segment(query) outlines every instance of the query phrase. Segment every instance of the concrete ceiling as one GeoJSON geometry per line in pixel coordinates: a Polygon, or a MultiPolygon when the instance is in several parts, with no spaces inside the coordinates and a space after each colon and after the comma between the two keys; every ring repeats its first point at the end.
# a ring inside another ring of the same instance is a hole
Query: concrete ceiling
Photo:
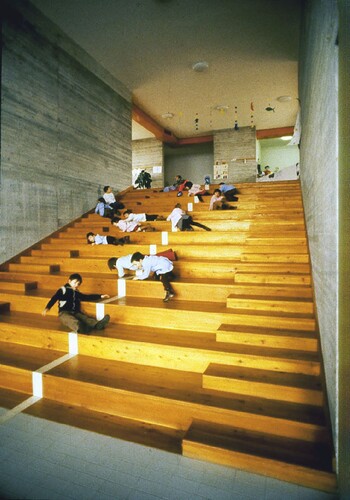
{"type": "MultiPolygon", "coordinates": [[[[210,134],[215,130],[233,128],[236,120],[239,127],[254,125],[258,130],[294,126],[298,107],[297,79],[298,47],[301,0],[31,0],[35,6],[131,91],[134,103],[158,123],[179,138],[195,137],[210,134]],[[208,69],[203,72],[193,72],[192,65],[199,61],[207,61],[208,69]],[[291,96],[289,101],[281,102],[276,99],[281,96],[291,96]],[[167,111],[175,115],[170,119],[161,117],[167,111]],[[267,106],[275,109],[266,112],[267,106]]],[[[134,121],[133,126],[133,140],[154,136],[134,121]]]]}

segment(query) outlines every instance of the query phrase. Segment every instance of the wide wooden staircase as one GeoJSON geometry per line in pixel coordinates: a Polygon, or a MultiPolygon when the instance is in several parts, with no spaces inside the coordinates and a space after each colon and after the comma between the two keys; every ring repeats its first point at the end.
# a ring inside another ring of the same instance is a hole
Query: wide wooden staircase
{"type": "Polygon", "coordinates": [[[156,231],[130,233],[131,244],[88,246],[84,235],[89,231],[123,237],[108,221],[91,212],[1,267],[0,279],[1,406],[12,409],[34,394],[37,398],[24,411],[30,414],[200,459],[207,460],[330,492],[336,491],[336,478],[332,468],[333,450],[328,418],[307,241],[299,181],[241,184],[235,210],[208,212],[209,196],[201,204],[186,195],[179,199],[175,193],[163,193],[156,190],[126,191],[122,199],[126,206],[137,212],[155,213],[167,216],[177,202],[192,204],[194,219],[210,227],[213,231],[171,232],[171,223],[164,221],[151,222],[156,231]],[[111,324],[103,331],[87,336],[67,332],[59,323],[55,306],[47,317],[40,315],[48,300],[73,271],[83,274],[82,292],[108,294],[112,297],[103,304],[85,303],[84,308],[89,315],[111,315],[111,324]],[[137,251],[147,254],[158,252],[172,247],[179,259],[174,263],[176,278],[173,284],[177,296],[165,304],[162,285],[156,281],[119,280],[107,267],[107,260],[137,251]]]}

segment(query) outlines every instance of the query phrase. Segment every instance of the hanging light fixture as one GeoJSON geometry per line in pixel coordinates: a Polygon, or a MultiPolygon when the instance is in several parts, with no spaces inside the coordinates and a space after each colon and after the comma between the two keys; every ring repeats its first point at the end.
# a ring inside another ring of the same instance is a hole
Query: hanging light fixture
{"type": "Polygon", "coordinates": [[[174,116],[174,114],[170,112],[167,112],[161,115],[163,117],[161,118],[167,119],[168,119],[168,120],[173,118],[174,116]]]}
{"type": "Polygon", "coordinates": [[[209,64],[205,61],[200,61],[193,63],[192,66],[193,71],[198,72],[203,72],[207,70],[209,66],[209,64]]]}

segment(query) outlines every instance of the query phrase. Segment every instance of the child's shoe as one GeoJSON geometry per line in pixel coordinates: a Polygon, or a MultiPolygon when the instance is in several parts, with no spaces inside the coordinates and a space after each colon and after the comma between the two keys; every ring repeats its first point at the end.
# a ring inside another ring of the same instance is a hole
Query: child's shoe
{"type": "Polygon", "coordinates": [[[104,329],[107,324],[108,324],[110,320],[110,317],[107,313],[101,320],[96,323],[95,328],[96,330],[100,330],[104,329]]]}

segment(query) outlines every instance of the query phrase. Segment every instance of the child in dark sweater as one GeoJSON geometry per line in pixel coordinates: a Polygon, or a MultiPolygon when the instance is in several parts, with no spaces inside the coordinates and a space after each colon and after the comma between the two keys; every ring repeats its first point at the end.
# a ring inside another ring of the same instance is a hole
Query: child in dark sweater
{"type": "Polygon", "coordinates": [[[99,321],[84,314],[81,310],[80,303],[83,301],[96,301],[109,298],[109,295],[99,294],[84,294],[78,291],[78,288],[82,282],[82,278],[80,274],[75,273],[70,276],[67,283],[59,289],[56,292],[49,301],[41,314],[45,317],[47,313],[58,300],[59,304],[59,319],[63,325],[68,327],[72,331],[78,333],[89,334],[93,329],[102,330],[108,324],[110,317],[109,315],[104,316],[104,318],[99,321]]]}

